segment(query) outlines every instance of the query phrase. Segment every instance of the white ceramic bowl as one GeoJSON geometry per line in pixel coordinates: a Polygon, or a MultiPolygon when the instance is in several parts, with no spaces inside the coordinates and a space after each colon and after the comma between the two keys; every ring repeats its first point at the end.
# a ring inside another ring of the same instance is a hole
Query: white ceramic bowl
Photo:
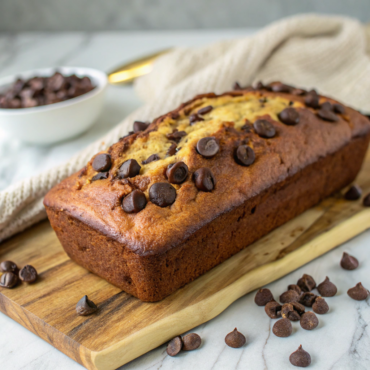
{"type": "Polygon", "coordinates": [[[85,131],[92,125],[99,115],[102,109],[104,101],[104,94],[107,84],[107,77],[105,73],[95,69],[74,67],[60,67],[56,68],[46,68],[29,71],[6,77],[0,79],[0,92],[2,92],[14,82],[19,77],[23,79],[28,79],[35,76],[51,76],[56,70],[65,75],[75,74],[80,77],[87,76],[91,79],[92,83],[96,87],[91,91],[78,97],[54,104],[29,108],[11,109],[0,109],[0,128],[25,142],[36,144],[49,144],[64,140],[75,136],[85,131]]]}

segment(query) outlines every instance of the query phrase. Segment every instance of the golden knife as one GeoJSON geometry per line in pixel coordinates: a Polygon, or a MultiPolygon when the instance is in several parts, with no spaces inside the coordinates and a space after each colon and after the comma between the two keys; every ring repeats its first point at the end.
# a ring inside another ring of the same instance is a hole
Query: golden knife
{"type": "Polygon", "coordinates": [[[133,82],[135,78],[142,76],[148,73],[152,70],[153,66],[153,62],[160,56],[169,52],[173,48],[168,48],[152,54],[151,54],[130,62],[123,65],[108,73],[108,79],[109,83],[114,84],[128,84],[133,82]]]}

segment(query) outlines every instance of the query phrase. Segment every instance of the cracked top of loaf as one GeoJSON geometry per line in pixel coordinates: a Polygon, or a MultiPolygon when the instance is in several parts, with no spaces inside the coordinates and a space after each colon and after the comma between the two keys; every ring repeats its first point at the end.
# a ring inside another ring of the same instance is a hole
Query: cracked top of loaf
{"type": "Polygon", "coordinates": [[[61,182],[48,193],[44,201],[45,206],[70,215],[113,239],[117,240],[139,255],[162,253],[183,242],[196,231],[220,215],[231,210],[270,186],[282,181],[318,159],[336,151],[349,142],[351,138],[365,134],[370,130],[370,122],[365,116],[328,98],[278,83],[273,84],[229,92],[221,95],[207,94],[198,96],[171,112],[154,120],[148,127],[143,122],[136,122],[136,132],[123,138],[103,152],[97,154],[82,170],[61,182]],[[182,162],[180,176],[174,178],[168,171],[177,162],[182,162]],[[166,183],[162,186],[151,186],[158,183],[166,183]]]}

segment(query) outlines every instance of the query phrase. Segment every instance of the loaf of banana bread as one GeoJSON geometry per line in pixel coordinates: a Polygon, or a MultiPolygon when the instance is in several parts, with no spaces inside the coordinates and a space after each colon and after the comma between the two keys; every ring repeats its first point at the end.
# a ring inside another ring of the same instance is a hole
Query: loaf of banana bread
{"type": "Polygon", "coordinates": [[[307,91],[275,82],[270,84],[235,90],[221,95],[209,94],[201,95],[150,123],[135,121],[133,132],[103,152],[96,154],[82,170],[63,181],[48,193],[44,201],[50,222],[68,255],[79,264],[129,293],[144,301],[158,301],[206,272],[266,234],[350,183],[354,180],[360,168],[367,149],[370,135],[370,122],[364,115],[331,99],[318,95],[315,90],[307,91]]]}

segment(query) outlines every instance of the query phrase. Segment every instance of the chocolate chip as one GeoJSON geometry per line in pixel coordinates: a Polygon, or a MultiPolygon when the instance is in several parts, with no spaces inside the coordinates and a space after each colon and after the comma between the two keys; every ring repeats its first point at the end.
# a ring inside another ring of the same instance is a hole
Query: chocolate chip
{"type": "Polygon", "coordinates": [[[120,179],[127,178],[131,178],[136,176],[139,174],[141,167],[135,159],[130,159],[123,162],[118,171],[118,178],[120,179]]]}
{"type": "Polygon", "coordinates": [[[357,185],[352,185],[346,192],[344,195],[344,198],[347,200],[357,200],[361,197],[362,193],[362,192],[361,188],[357,185]]]}
{"type": "Polygon", "coordinates": [[[213,190],[216,184],[216,181],[211,170],[209,168],[203,167],[194,172],[193,177],[193,178],[195,185],[199,190],[209,192],[213,190]]]}
{"type": "Polygon", "coordinates": [[[317,115],[322,119],[326,121],[333,122],[335,122],[339,120],[338,116],[333,112],[329,110],[325,109],[321,109],[317,111],[317,115]]]}
{"type": "Polygon", "coordinates": [[[18,282],[18,278],[16,274],[12,272],[6,272],[2,274],[0,278],[0,287],[2,287],[10,289],[16,286],[18,282]]]}
{"type": "Polygon", "coordinates": [[[127,213],[135,213],[139,212],[144,209],[147,203],[146,197],[142,191],[138,189],[135,189],[122,200],[122,206],[123,210],[127,213]]]}
{"type": "Polygon", "coordinates": [[[289,360],[292,365],[299,367],[308,367],[311,363],[311,357],[309,353],[304,350],[303,349],[301,344],[298,349],[290,355],[289,360]]]}
{"type": "Polygon", "coordinates": [[[265,306],[266,304],[274,299],[272,294],[270,290],[265,288],[266,289],[259,289],[256,294],[255,299],[255,303],[259,306],[265,306]]]}
{"type": "Polygon", "coordinates": [[[310,292],[306,292],[302,294],[299,300],[300,303],[307,307],[311,307],[313,304],[317,296],[314,294],[310,292]]]}
{"type": "Polygon", "coordinates": [[[166,154],[169,156],[173,156],[176,153],[177,145],[176,143],[172,143],[168,150],[166,154]]]}
{"type": "Polygon", "coordinates": [[[255,154],[252,148],[246,145],[239,145],[235,153],[235,159],[237,163],[244,166],[248,166],[254,163],[255,159],[255,154]]]}
{"type": "Polygon", "coordinates": [[[189,116],[189,121],[191,125],[192,125],[197,122],[200,121],[204,121],[204,118],[203,118],[197,114],[193,114],[189,116]]]}
{"type": "Polygon", "coordinates": [[[142,164],[148,164],[154,161],[156,161],[160,159],[160,158],[157,154],[153,154],[146,159],[147,160],[142,161],[142,164]]]}
{"type": "Polygon", "coordinates": [[[329,307],[325,299],[319,296],[319,297],[316,298],[312,306],[313,311],[318,314],[324,314],[328,312],[329,311],[329,307]]]}
{"type": "Polygon", "coordinates": [[[271,86],[271,90],[275,92],[279,92],[288,93],[291,91],[292,87],[279,82],[278,83],[274,83],[269,86],[271,86]]]}
{"type": "Polygon", "coordinates": [[[148,122],[138,121],[134,121],[133,125],[133,129],[134,133],[135,133],[139,132],[144,131],[148,128],[149,124],[148,122]]]}
{"type": "Polygon", "coordinates": [[[279,299],[281,303],[299,302],[299,298],[300,297],[298,293],[294,290],[289,290],[281,294],[279,299]]]}
{"type": "Polygon", "coordinates": [[[316,109],[319,108],[319,96],[315,90],[310,90],[306,95],[305,99],[304,101],[306,106],[316,109]]]}
{"type": "Polygon", "coordinates": [[[176,356],[181,350],[183,346],[183,344],[182,340],[180,336],[178,336],[174,338],[168,343],[166,351],[169,356],[176,356]]]}
{"type": "Polygon", "coordinates": [[[19,272],[19,277],[22,281],[27,283],[31,283],[35,282],[38,276],[36,269],[33,266],[29,265],[25,265],[19,272]]]}
{"type": "Polygon", "coordinates": [[[265,138],[270,138],[274,137],[276,133],[276,129],[275,128],[269,121],[263,119],[259,119],[255,121],[253,125],[254,127],[254,129],[259,136],[265,138]]]}
{"type": "Polygon", "coordinates": [[[241,85],[237,82],[236,81],[233,85],[233,90],[242,90],[242,89],[241,85]]]}
{"type": "Polygon", "coordinates": [[[316,283],[314,279],[309,275],[305,274],[297,281],[297,285],[301,288],[303,292],[308,292],[312,290],[316,287],[316,283]]]}
{"type": "Polygon", "coordinates": [[[76,311],[79,316],[87,316],[94,313],[98,310],[98,308],[95,304],[95,303],[88,299],[87,295],[84,296],[84,297],[80,299],[76,306],[76,311]]]}
{"type": "Polygon", "coordinates": [[[239,348],[243,346],[246,342],[246,339],[244,335],[237,330],[237,328],[236,327],[233,331],[226,335],[225,339],[225,343],[230,347],[235,348],[239,348]]]}
{"type": "Polygon", "coordinates": [[[209,106],[204,107],[198,110],[197,114],[199,115],[203,115],[208,113],[213,110],[213,106],[209,105],[209,106]]]}
{"type": "Polygon", "coordinates": [[[356,269],[359,265],[359,264],[358,260],[354,257],[344,252],[342,258],[340,262],[341,267],[346,270],[352,270],[356,269]]]}
{"type": "Polygon", "coordinates": [[[326,277],[324,281],[317,286],[317,288],[319,292],[322,297],[334,297],[337,292],[337,287],[331,282],[330,281],[328,277],[326,277]]]}
{"type": "Polygon", "coordinates": [[[281,317],[281,313],[282,305],[277,302],[274,300],[272,300],[265,305],[265,311],[268,316],[273,319],[275,319],[281,317]]]}
{"type": "Polygon", "coordinates": [[[260,81],[259,81],[257,82],[253,85],[253,87],[254,89],[259,90],[263,89],[265,88],[264,84],[260,81]]]}
{"type": "Polygon", "coordinates": [[[370,194],[369,194],[365,196],[363,200],[363,206],[368,207],[370,207],[370,194]]]}
{"type": "Polygon", "coordinates": [[[252,132],[252,125],[250,124],[246,124],[242,126],[241,129],[243,131],[247,133],[252,132]]]}
{"type": "Polygon", "coordinates": [[[279,337],[289,337],[292,333],[292,325],[289,319],[284,318],[279,320],[274,324],[274,325],[272,330],[275,335],[279,337]]]}
{"type": "Polygon", "coordinates": [[[312,330],[316,328],[318,326],[319,322],[319,321],[314,312],[308,311],[301,316],[300,323],[301,327],[306,330],[312,330]]]}
{"type": "Polygon", "coordinates": [[[93,161],[92,164],[93,169],[98,172],[105,172],[110,170],[111,166],[111,157],[109,154],[103,153],[96,156],[93,161]]]}
{"type": "Polygon", "coordinates": [[[94,182],[94,181],[107,179],[109,177],[109,173],[107,172],[103,172],[99,173],[92,177],[91,181],[94,182]]]}
{"type": "Polygon", "coordinates": [[[180,116],[181,115],[177,112],[172,112],[171,114],[171,118],[175,120],[179,118],[180,116]]]}
{"type": "Polygon", "coordinates": [[[291,91],[292,96],[293,95],[300,96],[306,94],[306,90],[297,88],[293,88],[291,91]]]}
{"type": "Polygon", "coordinates": [[[285,108],[283,111],[278,114],[280,121],[287,125],[295,125],[299,123],[299,114],[297,110],[293,108],[285,108]]]}
{"type": "Polygon", "coordinates": [[[342,105],[338,103],[334,103],[336,104],[333,104],[333,108],[335,113],[342,114],[346,113],[345,112],[345,107],[342,105]]]}
{"type": "Polygon", "coordinates": [[[179,131],[175,130],[171,133],[166,135],[166,137],[170,140],[174,141],[178,143],[181,139],[183,137],[187,135],[185,131],[179,131]]]}
{"type": "Polygon", "coordinates": [[[199,335],[195,333],[191,333],[186,335],[182,337],[183,344],[183,348],[181,348],[185,351],[189,351],[197,349],[201,344],[201,339],[199,335]]]}
{"type": "Polygon", "coordinates": [[[188,169],[187,165],[183,162],[179,162],[168,165],[166,172],[166,176],[169,182],[175,184],[179,184],[183,183],[186,179],[188,175],[188,169]]]}
{"type": "Polygon", "coordinates": [[[176,191],[174,187],[170,184],[165,182],[159,182],[152,185],[149,190],[149,197],[150,201],[160,207],[166,207],[173,204],[175,202],[176,196],[176,191]]]}
{"type": "Polygon", "coordinates": [[[218,143],[214,137],[206,137],[199,140],[196,147],[199,154],[206,158],[211,158],[215,156],[219,151],[220,148],[218,143]]]}
{"type": "Polygon", "coordinates": [[[291,321],[299,321],[300,319],[300,314],[296,311],[291,303],[285,303],[282,307],[281,313],[283,318],[289,319],[291,321]]]}
{"type": "Polygon", "coordinates": [[[17,274],[18,272],[18,268],[17,266],[14,262],[7,260],[6,261],[2,261],[0,264],[0,271],[3,272],[12,272],[17,274]]]}
{"type": "Polygon", "coordinates": [[[305,311],[305,309],[304,305],[303,305],[298,302],[291,302],[290,304],[293,306],[294,310],[298,312],[301,316],[305,311]]]}
{"type": "Polygon", "coordinates": [[[368,296],[369,295],[369,291],[365,288],[363,286],[361,282],[359,282],[355,287],[351,288],[347,291],[347,294],[353,299],[359,301],[365,300],[368,296]]]}
{"type": "Polygon", "coordinates": [[[333,105],[328,101],[327,101],[323,103],[322,103],[320,108],[325,110],[334,111],[333,105]]]}
{"type": "Polygon", "coordinates": [[[302,292],[301,288],[297,285],[296,284],[292,284],[288,286],[288,290],[293,290],[295,291],[300,295],[302,292]]]}

